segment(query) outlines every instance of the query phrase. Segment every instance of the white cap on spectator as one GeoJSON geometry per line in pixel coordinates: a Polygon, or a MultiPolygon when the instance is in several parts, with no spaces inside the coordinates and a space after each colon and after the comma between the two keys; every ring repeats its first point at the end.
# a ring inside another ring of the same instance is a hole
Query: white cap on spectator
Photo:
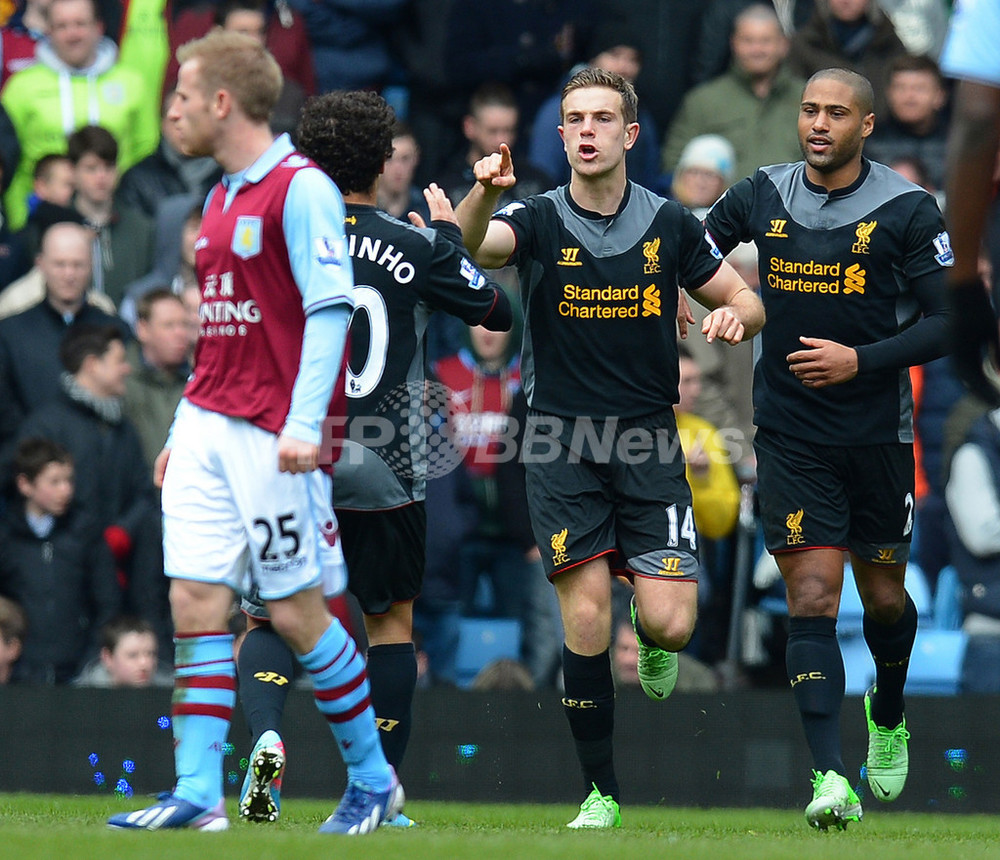
{"type": "Polygon", "coordinates": [[[720,135],[708,134],[696,136],[683,149],[676,168],[677,172],[694,167],[710,170],[720,174],[728,184],[733,180],[735,161],[735,152],[729,141],[720,135]]]}

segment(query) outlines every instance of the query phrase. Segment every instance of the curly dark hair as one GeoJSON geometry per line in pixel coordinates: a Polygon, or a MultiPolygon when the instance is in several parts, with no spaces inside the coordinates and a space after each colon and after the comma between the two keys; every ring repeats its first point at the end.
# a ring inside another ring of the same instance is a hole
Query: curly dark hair
{"type": "Polygon", "coordinates": [[[369,91],[336,91],[310,98],[303,108],[297,132],[298,149],[317,163],[319,167],[331,177],[343,194],[367,192],[371,190],[393,150],[392,141],[396,119],[393,110],[379,94],[369,91]]]}

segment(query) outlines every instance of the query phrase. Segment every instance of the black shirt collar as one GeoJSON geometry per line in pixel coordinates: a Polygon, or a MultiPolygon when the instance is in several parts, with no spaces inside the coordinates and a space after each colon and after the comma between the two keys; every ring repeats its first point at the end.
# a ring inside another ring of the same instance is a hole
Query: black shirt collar
{"type": "Polygon", "coordinates": [[[628,204],[631,194],[632,182],[627,180],[624,193],[622,199],[616,212],[610,216],[582,208],[576,202],[571,196],[569,184],[563,185],[563,191],[565,199],[572,210],[581,217],[591,220],[610,220],[615,218],[622,213],[628,204]]]}
{"type": "Polygon", "coordinates": [[[866,180],[871,170],[871,162],[862,156],[861,163],[861,169],[859,175],[854,182],[847,186],[828,191],[824,187],[811,182],[808,178],[804,167],[802,174],[802,179],[806,188],[814,193],[826,196],[831,199],[845,197],[855,192],[866,180]]]}

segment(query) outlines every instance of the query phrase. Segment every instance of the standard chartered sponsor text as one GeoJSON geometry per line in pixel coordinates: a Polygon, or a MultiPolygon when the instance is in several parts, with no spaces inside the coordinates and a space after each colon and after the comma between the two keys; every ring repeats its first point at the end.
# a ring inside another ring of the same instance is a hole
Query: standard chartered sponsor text
{"type": "Polygon", "coordinates": [[[566,283],[563,288],[563,300],[559,302],[558,311],[561,316],[589,319],[635,318],[639,316],[640,304],[640,289],[638,285],[630,287],[616,287],[590,288],[566,283]]]}
{"type": "Polygon", "coordinates": [[[771,257],[769,263],[770,270],[766,279],[769,287],[788,292],[818,293],[837,294],[841,292],[841,263],[821,263],[815,260],[799,261],[787,260],[780,257],[771,257]],[[782,277],[785,275],[797,275],[806,277],[782,277]]]}

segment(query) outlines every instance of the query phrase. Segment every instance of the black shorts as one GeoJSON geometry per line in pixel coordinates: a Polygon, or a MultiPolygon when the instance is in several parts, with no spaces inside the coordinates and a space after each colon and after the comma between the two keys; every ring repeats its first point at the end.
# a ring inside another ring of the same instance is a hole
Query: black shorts
{"type": "Polygon", "coordinates": [[[525,463],[527,499],[533,529],[548,576],[603,555],[612,554],[611,569],[625,574],[682,581],[698,580],[697,539],[691,501],[673,410],[633,419],[562,419],[533,412],[528,417],[521,455],[525,463]]]}
{"type": "Polygon", "coordinates": [[[376,511],[336,509],[344,555],[348,571],[348,589],[357,599],[364,613],[370,615],[386,614],[393,604],[415,600],[421,590],[425,567],[426,525],[426,509],[423,501],[416,501],[397,508],[376,511]]]}
{"type": "Polygon", "coordinates": [[[768,430],[758,429],[754,445],[757,456],[759,505],[766,546],[771,553],[814,548],[846,549],[871,564],[897,565],[907,562],[914,515],[914,461],[912,444],[902,443],[861,446],[830,446],[814,444],[768,430]]]}

